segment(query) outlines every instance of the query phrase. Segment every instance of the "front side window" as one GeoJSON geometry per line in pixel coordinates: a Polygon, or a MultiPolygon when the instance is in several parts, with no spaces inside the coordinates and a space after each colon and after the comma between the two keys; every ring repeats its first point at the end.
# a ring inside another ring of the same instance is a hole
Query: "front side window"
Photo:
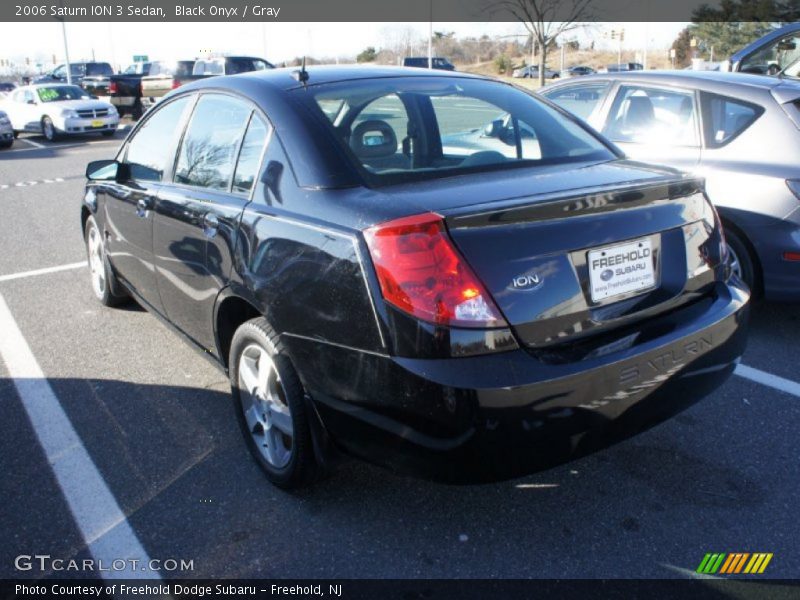
{"type": "Polygon", "coordinates": [[[545,93],[543,95],[558,106],[585,120],[587,120],[597,107],[600,101],[604,96],[609,85],[609,82],[595,82],[559,88],[545,93]]]}
{"type": "Polygon", "coordinates": [[[642,144],[654,146],[687,146],[694,147],[699,145],[697,134],[697,118],[693,92],[633,86],[620,86],[603,132],[613,141],[618,142],[642,144]]]}
{"type": "Polygon", "coordinates": [[[237,99],[222,95],[208,94],[201,97],[195,108],[180,148],[175,175],[175,183],[216,190],[228,190],[230,185],[239,148],[251,111],[249,105],[237,99]]]}
{"type": "Polygon", "coordinates": [[[298,101],[308,103],[312,111],[330,130],[344,154],[350,158],[369,184],[378,185],[488,170],[575,162],[612,160],[617,157],[605,144],[586,129],[525,92],[501,83],[475,79],[398,77],[378,80],[360,80],[313,86],[294,92],[298,101]]]}
{"type": "Polygon", "coordinates": [[[254,114],[251,119],[240,150],[234,177],[232,190],[236,193],[249,194],[255,182],[262,155],[269,133],[269,127],[262,118],[254,114]]]}
{"type": "Polygon", "coordinates": [[[164,170],[173,154],[174,142],[175,137],[182,120],[182,116],[190,101],[190,97],[186,96],[175,100],[157,109],[142,125],[128,143],[124,163],[128,165],[131,179],[145,181],[162,181],[164,170]]]}
{"type": "Polygon", "coordinates": [[[739,135],[752,125],[764,111],[763,107],[732,98],[703,92],[701,95],[704,114],[704,134],[706,146],[714,148],[723,146],[739,135]]]}

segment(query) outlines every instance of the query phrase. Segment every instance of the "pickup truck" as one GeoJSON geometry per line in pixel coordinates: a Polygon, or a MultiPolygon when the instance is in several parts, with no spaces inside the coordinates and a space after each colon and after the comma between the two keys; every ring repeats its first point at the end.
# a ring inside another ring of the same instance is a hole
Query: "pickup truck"
{"type": "Polygon", "coordinates": [[[141,82],[141,102],[144,109],[151,107],[170,91],[186,83],[207,77],[236,74],[241,73],[275,68],[272,64],[261,58],[242,56],[228,56],[216,58],[199,59],[195,61],[180,61],[176,63],[154,63],[148,76],[142,77],[141,82]]]}
{"type": "MultiPolygon", "coordinates": [[[[109,76],[113,74],[113,70],[110,64],[106,62],[74,62],[70,64],[71,83],[80,86],[84,78],[96,76],[109,76]]],[[[66,64],[61,64],[52,71],[45,74],[35,79],[33,83],[67,83],[67,68],[66,64]]]]}
{"type": "Polygon", "coordinates": [[[129,113],[134,119],[138,119],[143,112],[141,101],[141,79],[150,74],[153,62],[137,62],[126,68],[122,73],[113,75],[84,77],[81,83],[81,87],[94,96],[107,100],[116,107],[121,117],[129,113]]]}

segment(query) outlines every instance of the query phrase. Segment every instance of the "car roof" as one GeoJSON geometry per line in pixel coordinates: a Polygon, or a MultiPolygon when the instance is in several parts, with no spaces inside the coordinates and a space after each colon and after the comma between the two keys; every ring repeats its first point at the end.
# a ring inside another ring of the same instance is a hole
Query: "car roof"
{"type": "MultiPolygon", "coordinates": [[[[330,65],[316,65],[305,67],[309,77],[307,83],[308,87],[330,83],[346,81],[383,78],[412,77],[463,78],[493,80],[483,76],[459,72],[388,66],[330,65]]],[[[294,77],[301,67],[287,67],[246,73],[230,76],[231,78],[244,79],[260,83],[278,90],[291,90],[304,86],[294,77]]],[[[220,87],[218,78],[210,78],[190,83],[191,89],[196,89],[204,87],[220,87]]]]}
{"type": "MultiPolygon", "coordinates": [[[[588,75],[580,78],[579,83],[606,80],[644,83],[645,82],[676,86],[689,86],[711,92],[742,92],[751,91],[755,93],[762,91],[768,91],[777,86],[797,86],[800,90],[800,82],[769,76],[751,74],[708,71],[630,71],[588,75]]],[[[568,82],[553,84],[547,88],[554,88],[578,83],[572,80],[568,82]]]]}

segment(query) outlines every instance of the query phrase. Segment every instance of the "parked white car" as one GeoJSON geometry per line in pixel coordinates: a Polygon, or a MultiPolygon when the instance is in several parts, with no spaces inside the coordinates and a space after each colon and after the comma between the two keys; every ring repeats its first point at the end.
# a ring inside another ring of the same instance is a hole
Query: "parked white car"
{"type": "Polygon", "coordinates": [[[119,116],[114,106],[109,103],[93,98],[84,90],[78,86],[62,84],[38,84],[18,88],[2,102],[1,108],[9,115],[14,132],[34,132],[43,134],[47,140],[51,141],[62,135],[90,133],[100,133],[105,136],[112,136],[116,130],[119,123],[119,116]]]}
{"type": "MultiPolygon", "coordinates": [[[[535,65],[518,68],[514,70],[511,77],[518,78],[538,78],[539,74],[539,67],[535,65]]],[[[558,72],[546,67],[545,70],[545,79],[558,79],[560,75],[558,72]]]]}
{"type": "Polygon", "coordinates": [[[10,119],[4,111],[0,110],[0,149],[10,148],[12,146],[14,139],[14,134],[10,119]]]}

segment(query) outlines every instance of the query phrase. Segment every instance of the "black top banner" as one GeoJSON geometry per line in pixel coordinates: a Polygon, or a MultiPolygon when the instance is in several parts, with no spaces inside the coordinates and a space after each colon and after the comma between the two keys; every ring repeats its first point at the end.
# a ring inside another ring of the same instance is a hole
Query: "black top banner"
{"type": "Polygon", "coordinates": [[[70,21],[129,22],[262,22],[516,22],[521,15],[546,22],[579,21],[611,22],[662,21],[790,21],[798,18],[797,0],[766,0],[756,3],[745,0],[729,0],[722,4],[717,0],[406,0],[399,1],[347,0],[187,0],[180,2],[174,0],[3,0],[0,4],[0,21],[14,22],[51,21],[55,19],[70,21]],[[580,18],[575,19],[576,9],[580,10],[580,18]]]}

